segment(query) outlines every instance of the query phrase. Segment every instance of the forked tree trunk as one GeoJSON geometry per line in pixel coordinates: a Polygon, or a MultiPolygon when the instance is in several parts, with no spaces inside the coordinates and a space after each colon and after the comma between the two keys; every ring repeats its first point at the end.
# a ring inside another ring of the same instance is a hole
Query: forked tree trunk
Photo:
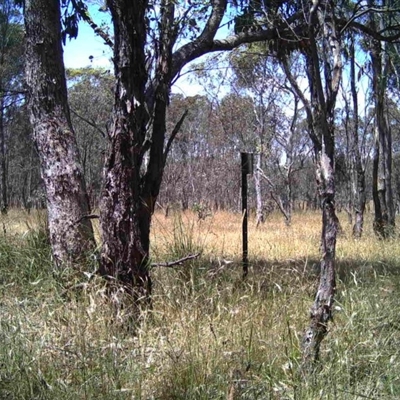
{"type": "Polygon", "coordinates": [[[153,204],[147,204],[143,191],[145,183],[141,170],[146,149],[146,133],[148,118],[145,102],[145,90],[147,79],[145,50],[146,36],[145,12],[147,5],[147,1],[137,1],[133,3],[127,0],[113,0],[109,4],[114,24],[115,43],[114,48],[114,60],[116,83],[113,117],[113,125],[110,131],[110,144],[109,155],[105,165],[104,180],[100,210],[100,221],[103,245],[102,244],[100,273],[104,276],[109,277],[133,297],[134,302],[143,298],[149,299],[151,292],[151,282],[148,269],[149,245],[149,232],[153,204]]]}
{"type": "Polygon", "coordinates": [[[51,246],[56,263],[79,262],[86,251],[94,249],[94,236],[90,220],[84,218],[89,212],[89,207],[82,167],[80,163],[78,149],[74,132],[72,128],[67,100],[65,72],[62,59],[60,5],[58,0],[25,0],[26,52],[26,81],[29,88],[29,98],[30,118],[33,128],[33,138],[39,154],[42,177],[45,185],[51,246]]]}
{"type": "MultiPolygon", "coordinates": [[[[310,46],[305,51],[306,66],[311,98],[307,100],[294,79],[293,75],[288,74],[289,78],[306,108],[308,125],[316,156],[317,166],[317,179],[319,198],[322,209],[322,221],[321,244],[322,258],[320,264],[320,280],[315,299],[310,311],[310,323],[304,334],[302,346],[302,370],[304,374],[312,373],[319,358],[321,344],[328,331],[328,323],[332,318],[333,306],[336,288],[335,277],[335,256],[338,221],[335,211],[335,153],[334,116],[336,99],[340,84],[342,69],[340,41],[340,34],[335,24],[334,11],[331,3],[314,3],[309,16],[309,32],[310,46]],[[322,48],[317,45],[315,28],[319,25],[323,29],[322,48]],[[321,75],[321,63],[325,78],[328,82],[323,83],[321,75]],[[320,56],[320,51],[324,52],[330,56],[320,56]]],[[[285,70],[289,70],[286,64],[285,70]]]]}

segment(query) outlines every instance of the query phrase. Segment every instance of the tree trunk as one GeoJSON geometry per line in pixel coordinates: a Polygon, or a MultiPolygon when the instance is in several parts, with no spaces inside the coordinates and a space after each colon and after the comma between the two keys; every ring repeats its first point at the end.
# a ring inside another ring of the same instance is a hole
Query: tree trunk
{"type": "Polygon", "coordinates": [[[29,88],[29,98],[30,118],[33,128],[33,138],[39,154],[42,177],[45,185],[51,245],[54,258],[57,264],[80,261],[85,252],[94,248],[94,238],[91,221],[84,217],[90,213],[82,167],[79,160],[79,155],[75,135],[71,125],[62,52],[61,39],[60,5],[58,0],[25,0],[26,52],[26,81],[29,88]]]}
{"type": "Polygon", "coordinates": [[[5,109],[4,98],[4,94],[5,93],[1,92],[2,86],[2,81],[0,78],[0,145],[1,167],[1,200],[2,198],[1,213],[3,214],[7,214],[8,208],[8,200],[7,171],[6,148],[6,136],[4,120],[4,113],[5,109]]]}
{"type": "Polygon", "coordinates": [[[321,243],[322,259],[320,263],[320,280],[315,299],[310,311],[310,326],[306,329],[303,339],[303,373],[309,373],[314,371],[315,365],[319,358],[320,348],[322,341],[328,332],[328,323],[332,318],[334,298],[336,290],[335,275],[335,262],[336,240],[339,222],[335,212],[335,143],[334,120],[336,99],[340,84],[342,69],[340,41],[339,32],[334,22],[334,10],[329,3],[320,3],[322,9],[314,8],[310,17],[309,33],[310,43],[310,49],[306,56],[307,66],[307,72],[310,88],[312,106],[307,110],[309,124],[312,128],[311,135],[314,145],[317,163],[317,182],[320,202],[322,209],[322,222],[321,243]],[[324,36],[321,49],[319,49],[315,40],[315,27],[318,21],[323,28],[324,36]],[[321,58],[325,77],[328,81],[328,84],[323,85],[320,69],[320,62],[321,58]],[[320,57],[318,51],[322,51],[330,57],[320,57]]]}
{"type": "MultiPolygon", "coordinates": [[[[374,225],[374,230],[377,235],[382,238],[387,238],[393,235],[395,226],[395,213],[393,201],[393,197],[391,177],[392,165],[392,148],[391,131],[385,114],[386,110],[385,104],[387,75],[389,66],[388,56],[382,47],[384,46],[381,42],[374,40],[371,47],[370,52],[373,74],[373,93],[375,104],[375,143],[373,163],[373,196],[375,212],[374,225]]],[[[376,24],[372,16],[371,24],[374,28],[376,24]]]]}
{"type": "Polygon", "coordinates": [[[116,279],[135,300],[143,297],[149,297],[151,293],[151,282],[148,271],[149,241],[149,232],[151,212],[142,202],[140,194],[140,169],[139,156],[135,152],[134,139],[136,135],[136,131],[127,131],[127,124],[125,119],[117,114],[112,133],[112,148],[105,169],[105,182],[102,193],[100,219],[103,245],[101,259],[101,274],[116,279]]]}
{"type": "Polygon", "coordinates": [[[335,261],[336,241],[338,226],[338,219],[335,212],[335,170],[334,107],[341,77],[341,68],[340,47],[337,34],[324,44],[332,51],[333,67],[325,64],[326,74],[331,73],[330,85],[326,87],[326,94],[323,90],[317,45],[314,39],[316,36],[313,32],[313,28],[317,24],[311,22],[310,29],[310,47],[305,54],[307,73],[310,89],[311,101],[307,100],[289,69],[285,59],[283,66],[292,86],[302,101],[306,110],[310,137],[313,143],[316,157],[317,171],[317,180],[319,200],[322,208],[322,221],[321,246],[322,258],[320,264],[320,280],[315,299],[310,311],[310,323],[304,334],[302,345],[302,371],[306,374],[312,373],[319,358],[321,344],[328,331],[328,323],[332,318],[333,305],[336,288],[335,279],[335,261]]]}
{"type": "Polygon", "coordinates": [[[374,153],[373,166],[373,195],[375,210],[374,229],[377,235],[383,238],[391,237],[394,232],[395,222],[392,187],[391,180],[391,158],[391,133],[384,114],[384,99],[379,95],[376,101],[376,132],[374,153]]]}
{"type": "Polygon", "coordinates": [[[287,169],[285,182],[286,184],[286,192],[287,200],[285,208],[287,219],[286,218],[286,223],[289,227],[290,226],[292,221],[293,203],[292,184],[293,177],[292,179],[292,168],[290,158],[287,164],[287,169]]]}
{"type": "Polygon", "coordinates": [[[104,172],[104,182],[101,203],[100,220],[103,244],[101,254],[101,274],[114,279],[122,286],[127,294],[132,296],[134,301],[149,297],[151,293],[151,282],[148,269],[150,223],[154,205],[143,198],[143,189],[144,181],[141,176],[141,168],[147,144],[146,139],[146,126],[148,119],[145,104],[145,87],[148,78],[145,65],[145,50],[146,32],[145,19],[146,1],[120,1],[110,1],[110,10],[113,18],[115,39],[114,50],[114,60],[116,79],[116,85],[113,116],[113,124],[110,134],[110,149],[104,172]]]}
{"type": "Polygon", "coordinates": [[[256,198],[256,225],[257,227],[265,222],[265,219],[263,207],[263,201],[262,192],[261,179],[262,159],[262,153],[258,153],[260,154],[257,154],[256,171],[254,175],[255,184],[256,198]]]}
{"type": "Polygon", "coordinates": [[[319,158],[318,163],[317,179],[322,209],[322,226],[321,243],[322,259],[320,263],[320,281],[314,303],[310,311],[310,326],[306,331],[303,340],[303,365],[305,370],[309,372],[313,370],[315,362],[319,360],[319,355],[321,343],[328,331],[328,323],[332,318],[332,309],[336,287],[335,278],[335,255],[338,220],[335,212],[334,199],[335,190],[334,183],[334,166],[332,158],[333,152],[332,148],[329,155],[323,150],[319,158]]]}
{"type": "Polygon", "coordinates": [[[387,215],[386,209],[385,196],[382,196],[382,191],[384,194],[384,181],[380,181],[379,176],[380,155],[379,136],[379,132],[376,126],[375,129],[375,137],[373,159],[372,184],[372,188],[374,207],[374,220],[373,227],[375,232],[378,236],[382,238],[386,237],[387,215]]]}
{"type": "Polygon", "coordinates": [[[358,98],[356,85],[355,62],[355,53],[354,42],[352,38],[350,45],[350,78],[351,90],[353,105],[353,117],[354,121],[352,141],[352,157],[354,164],[355,180],[354,207],[355,221],[353,227],[353,236],[356,238],[361,238],[363,230],[364,220],[364,215],[366,202],[365,185],[365,171],[362,163],[359,145],[359,128],[358,105],[358,98]]]}

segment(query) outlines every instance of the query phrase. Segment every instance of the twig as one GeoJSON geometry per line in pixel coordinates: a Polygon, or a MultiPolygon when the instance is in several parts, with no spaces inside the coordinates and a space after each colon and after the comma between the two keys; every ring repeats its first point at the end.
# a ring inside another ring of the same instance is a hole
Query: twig
{"type": "Polygon", "coordinates": [[[181,265],[184,262],[199,257],[200,253],[196,253],[196,254],[189,255],[175,261],[162,263],[153,263],[152,262],[151,267],[167,267],[169,268],[177,265],[181,265]]]}
{"type": "Polygon", "coordinates": [[[77,113],[74,109],[70,108],[70,111],[79,118],[83,121],[85,122],[99,132],[103,138],[106,138],[107,135],[106,134],[99,126],[94,123],[90,121],[86,118],[77,113]]]}
{"type": "Polygon", "coordinates": [[[79,223],[86,219],[99,219],[100,217],[99,215],[95,214],[87,214],[89,215],[84,215],[80,218],[72,223],[72,225],[78,224],[79,223]]]}
{"type": "Polygon", "coordinates": [[[286,220],[286,223],[290,221],[289,215],[288,214],[284,208],[282,202],[282,200],[276,196],[275,191],[276,190],[275,186],[271,180],[266,176],[261,168],[257,168],[257,171],[260,175],[262,177],[266,180],[269,185],[271,189],[270,193],[272,198],[275,202],[286,220]]]}

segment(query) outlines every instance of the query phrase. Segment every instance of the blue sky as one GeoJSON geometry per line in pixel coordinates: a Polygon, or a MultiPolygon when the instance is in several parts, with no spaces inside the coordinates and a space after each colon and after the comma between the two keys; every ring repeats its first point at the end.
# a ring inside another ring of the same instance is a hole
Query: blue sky
{"type": "MultiPolygon", "coordinates": [[[[78,37],[71,40],[67,38],[66,44],[64,47],[64,62],[66,68],[99,67],[104,67],[111,70],[113,67],[111,61],[112,51],[104,42],[101,38],[95,35],[91,27],[86,23],[81,21],[79,25],[78,37]],[[93,57],[92,61],[89,57],[93,57]]],[[[188,79],[188,75],[177,81],[171,91],[175,93],[180,93],[186,96],[193,96],[200,93],[205,93],[201,85],[188,79]]],[[[101,21],[109,21],[108,14],[97,11],[97,7],[93,6],[89,10],[94,21],[100,25],[101,21]]]]}
{"type": "MultiPolygon", "coordinates": [[[[87,24],[81,21],[79,25],[78,37],[71,40],[67,38],[66,44],[64,48],[64,61],[66,68],[77,68],[89,66],[94,66],[112,68],[111,61],[112,51],[104,42],[101,38],[95,35],[91,27],[87,24]],[[93,56],[93,61],[90,60],[89,56],[93,56]]],[[[98,12],[95,7],[91,7],[91,14],[93,19],[98,23],[104,20],[108,19],[107,14],[98,12]]]]}

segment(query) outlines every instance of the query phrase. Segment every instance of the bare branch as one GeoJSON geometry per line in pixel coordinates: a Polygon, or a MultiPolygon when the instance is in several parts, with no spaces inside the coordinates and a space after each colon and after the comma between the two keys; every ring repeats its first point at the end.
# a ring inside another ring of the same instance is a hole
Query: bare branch
{"type": "Polygon", "coordinates": [[[173,267],[177,265],[180,265],[186,261],[199,257],[200,253],[196,253],[196,254],[189,255],[175,261],[163,263],[153,263],[152,262],[151,267],[165,267],[169,268],[173,267]]]}
{"type": "Polygon", "coordinates": [[[313,115],[311,105],[309,101],[305,96],[292,73],[290,68],[288,64],[288,60],[285,56],[282,60],[281,64],[288,79],[295,93],[300,99],[302,102],[306,112],[309,131],[309,134],[314,145],[319,151],[321,147],[320,140],[314,132],[313,127],[313,115]]]}
{"type": "Polygon", "coordinates": [[[106,138],[107,134],[94,123],[90,121],[76,112],[76,111],[71,108],[70,107],[70,111],[76,116],[80,119],[85,122],[96,130],[101,134],[103,138],[106,138]]]}
{"type": "Polygon", "coordinates": [[[209,52],[213,45],[213,41],[226,10],[227,4],[227,0],[214,0],[211,14],[201,34],[197,39],[184,45],[174,53],[173,57],[171,78],[173,79],[187,63],[209,52]]]}
{"type": "Polygon", "coordinates": [[[371,12],[376,13],[394,13],[400,11],[400,9],[396,9],[396,8],[392,9],[386,7],[384,8],[369,7],[356,13],[350,18],[342,28],[340,33],[342,33],[350,26],[359,18],[360,18],[364,15],[371,12]]]}
{"type": "Polygon", "coordinates": [[[353,20],[350,25],[345,19],[337,18],[336,17],[336,21],[339,27],[342,26],[341,31],[342,33],[346,27],[346,29],[350,27],[355,29],[366,34],[371,37],[379,41],[388,42],[395,42],[399,41],[400,37],[400,32],[389,36],[382,35],[381,32],[375,30],[353,20]]]}
{"type": "Polygon", "coordinates": [[[275,186],[271,180],[266,176],[261,168],[257,168],[257,171],[260,175],[262,177],[266,180],[271,189],[270,193],[272,198],[285,218],[288,223],[290,219],[290,218],[283,206],[281,198],[276,195],[275,190],[275,186]]]}
{"type": "Polygon", "coordinates": [[[167,143],[164,153],[164,162],[166,161],[167,157],[174,139],[179,132],[184,121],[188,113],[188,109],[187,108],[177,123],[172,131],[167,143]]]}

